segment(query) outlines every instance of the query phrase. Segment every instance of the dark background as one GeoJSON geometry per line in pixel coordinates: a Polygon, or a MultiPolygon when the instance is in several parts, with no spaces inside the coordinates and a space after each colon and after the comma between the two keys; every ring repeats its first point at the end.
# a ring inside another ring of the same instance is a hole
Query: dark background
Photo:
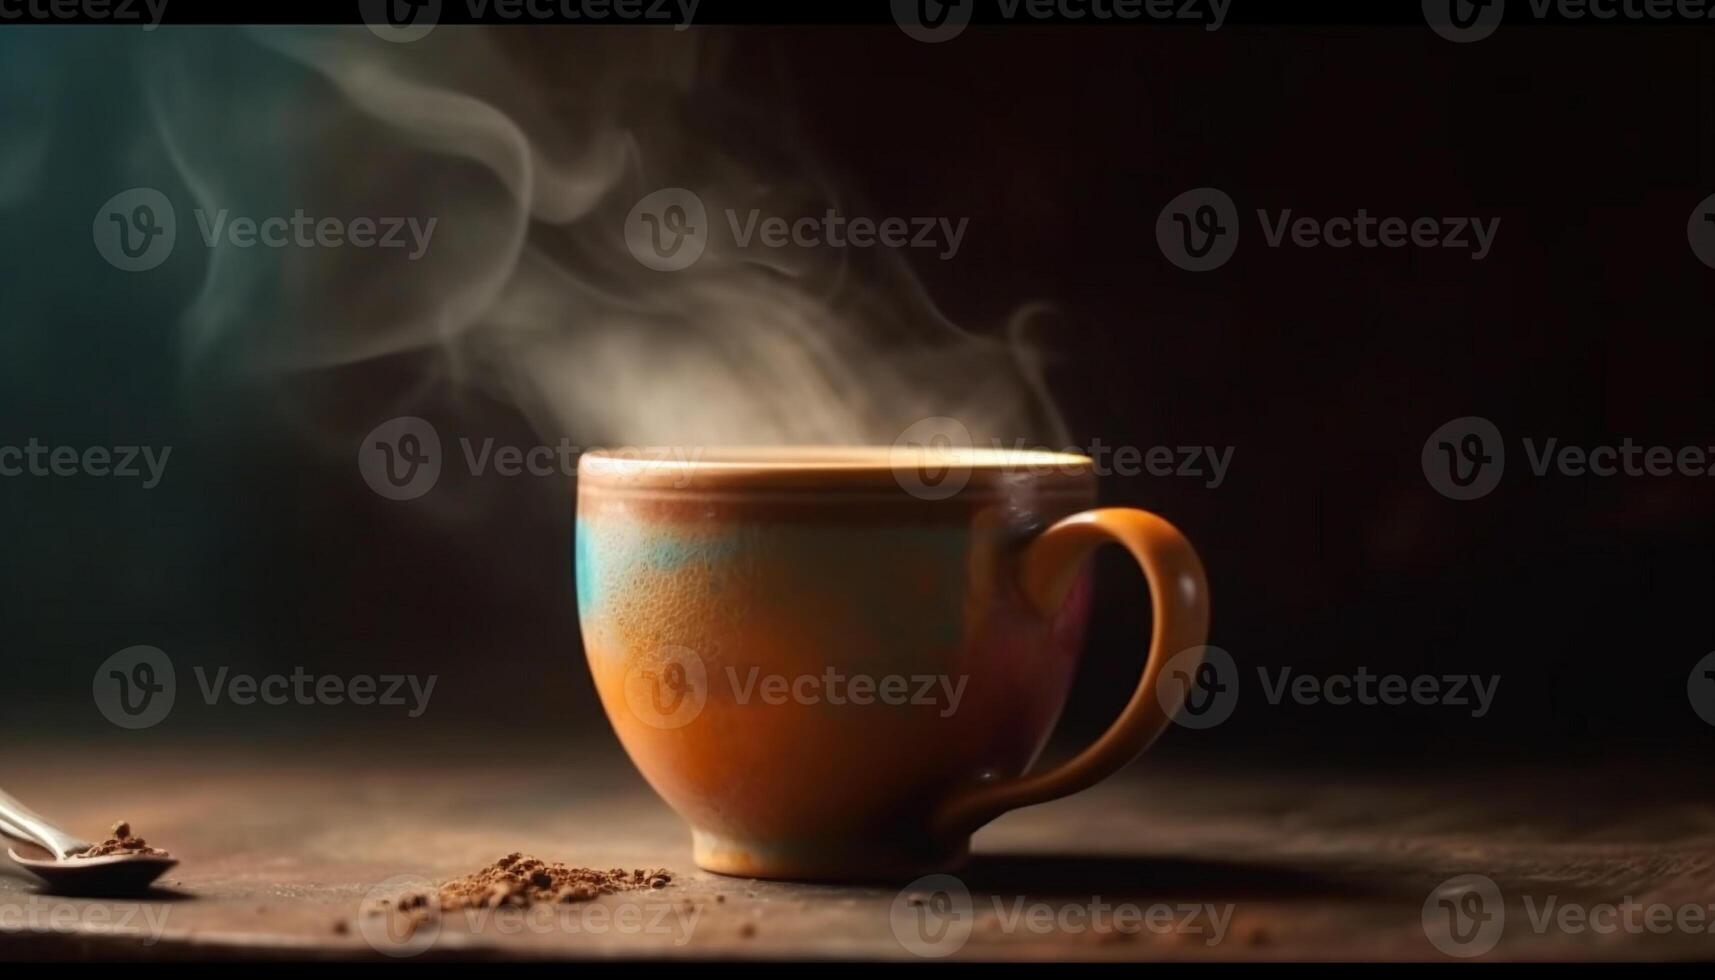
{"type": "MultiPolygon", "coordinates": [[[[1712,733],[1687,704],[1686,675],[1712,649],[1714,479],[1533,477],[1518,440],[1712,447],[1710,270],[1686,246],[1687,216],[1715,187],[1709,119],[1715,34],[1695,28],[1506,27],[1480,44],[1451,45],[1420,24],[1389,27],[973,27],[949,44],[919,45],[893,27],[729,29],[728,97],[767,106],[777,133],[847,183],[869,213],[970,215],[970,229],[955,261],[909,260],[954,321],[992,330],[1024,301],[1048,300],[1056,311],[1041,330],[1051,384],[1078,444],[1234,446],[1232,471],[1217,490],[1181,478],[1109,478],[1103,502],[1156,509],[1187,531],[1211,571],[1215,642],[1241,665],[1247,687],[1232,721],[1210,732],[1173,731],[1157,750],[1196,758],[1464,766],[1485,759],[1560,761],[1612,754],[1689,766],[1706,761],[1712,733]],[[1453,707],[1266,706],[1251,668],[1287,666],[1303,672],[1499,674],[1496,707],[1482,720],[1453,707]],[[1480,263],[1455,250],[1265,248],[1253,209],[1309,215],[1500,216],[1494,251],[1480,263]],[[1418,453],[1435,427],[1465,414],[1493,419],[1508,441],[1508,471],[1497,491],[1476,502],[1446,500],[1425,481],[1418,453]],[[1179,192],[1203,185],[1226,190],[1246,223],[1233,261],[1195,275],[1170,265],[1154,243],[1155,216],[1179,192]]],[[[173,326],[196,272],[139,284],[104,266],[88,244],[88,219],[113,185],[96,181],[85,196],[36,195],[0,213],[0,442],[167,443],[175,447],[166,483],[148,494],[112,481],[0,479],[0,735],[48,731],[121,742],[149,737],[109,727],[90,702],[90,674],[113,651],[142,642],[165,648],[179,665],[180,705],[158,734],[276,742],[351,731],[397,744],[606,732],[580,651],[569,570],[571,488],[554,479],[444,481],[424,502],[389,503],[366,489],[351,450],[419,375],[408,356],[282,380],[185,375],[173,326]],[[438,673],[433,706],[421,719],[351,707],[206,709],[195,696],[192,663],[252,672],[438,673]]],[[[1099,731],[1131,691],[1149,622],[1140,580],[1122,557],[1104,556],[1088,660],[1061,731],[1070,743],[1099,731]]],[[[528,445],[529,428],[504,405],[461,395],[441,407],[452,428],[528,445]]],[[[93,82],[64,96],[93,115],[59,126],[55,154],[94,144],[107,87],[93,82]]]]}

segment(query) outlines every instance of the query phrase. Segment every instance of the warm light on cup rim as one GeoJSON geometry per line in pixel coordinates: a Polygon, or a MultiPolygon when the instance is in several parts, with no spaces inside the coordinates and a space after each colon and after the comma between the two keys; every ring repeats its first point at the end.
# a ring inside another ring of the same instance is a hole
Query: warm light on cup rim
{"type": "Polygon", "coordinates": [[[918,446],[679,447],[653,446],[590,450],[580,457],[578,468],[580,484],[607,489],[763,489],[898,488],[898,474],[904,471],[939,470],[955,472],[976,489],[1007,487],[1023,483],[1040,484],[1039,489],[1086,488],[1094,481],[1094,461],[1086,455],[1031,449],[918,446]]]}

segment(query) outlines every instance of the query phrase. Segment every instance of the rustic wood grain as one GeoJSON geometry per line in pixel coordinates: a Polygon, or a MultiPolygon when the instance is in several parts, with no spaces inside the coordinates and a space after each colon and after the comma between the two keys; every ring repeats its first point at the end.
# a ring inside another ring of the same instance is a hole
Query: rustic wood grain
{"type": "MultiPolygon", "coordinates": [[[[915,958],[894,929],[894,913],[915,914],[898,887],[803,885],[723,878],[694,869],[685,831],[610,745],[598,739],[574,752],[537,754],[520,747],[479,757],[362,748],[267,750],[183,744],[120,760],[71,745],[34,755],[66,762],[56,767],[8,759],[0,785],[89,837],[121,818],[183,860],[159,891],[135,902],[44,896],[22,877],[0,877],[0,957],[383,958],[388,950],[426,959],[569,957],[915,958]],[[444,881],[513,851],[594,867],[668,867],[677,877],[668,888],[607,896],[533,921],[449,914],[402,947],[365,938],[365,895],[395,875],[444,881]]],[[[972,892],[971,930],[954,957],[1060,960],[1445,958],[1426,938],[1421,911],[1435,885],[1457,874],[1482,873],[1506,895],[1506,931],[1488,959],[1709,958],[1715,935],[1675,928],[1664,934],[1535,929],[1525,900],[1715,906],[1715,805],[1693,802],[1661,772],[1520,772],[1461,778],[1224,771],[1145,761],[1120,778],[1075,798],[1010,815],[978,836],[978,857],[959,876],[972,892]],[[1095,904],[1167,907],[1172,918],[1105,928],[1063,915],[1095,904]],[[1178,910],[1191,906],[1232,910],[1218,941],[1178,910]],[[1011,915],[1039,903],[1052,921],[1041,931],[1011,915]]]]}

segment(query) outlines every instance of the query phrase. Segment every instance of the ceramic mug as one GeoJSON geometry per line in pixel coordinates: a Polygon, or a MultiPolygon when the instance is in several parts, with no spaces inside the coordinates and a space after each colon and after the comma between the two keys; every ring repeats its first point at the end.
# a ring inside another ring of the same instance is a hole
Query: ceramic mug
{"type": "Polygon", "coordinates": [[[579,464],[574,572],[585,652],[606,714],[640,773],[691,826],[696,864],[715,873],[782,879],[896,878],[955,868],[967,858],[971,833],[1005,811],[1076,793],[1134,759],[1166,726],[1184,691],[1162,698],[1156,687],[1165,660],[1205,643],[1209,603],[1202,564],[1186,539],[1161,517],[1134,509],[1096,509],[1093,463],[1084,455],[955,449],[928,460],[885,448],[728,449],[686,454],[588,452],[579,464]],[[1109,541],[1128,549],[1146,575],[1154,608],[1153,635],[1139,685],[1118,719],[1095,744],[1049,772],[1028,772],[1058,719],[1073,679],[1089,606],[1088,555],[1109,541]]]}

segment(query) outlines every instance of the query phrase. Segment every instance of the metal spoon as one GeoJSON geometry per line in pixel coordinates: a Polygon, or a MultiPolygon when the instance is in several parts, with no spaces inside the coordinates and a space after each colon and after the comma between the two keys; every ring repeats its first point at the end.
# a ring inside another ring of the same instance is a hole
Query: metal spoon
{"type": "Polygon", "coordinates": [[[47,860],[23,856],[15,849],[8,850],[12,860],[44,881],[56,892],[82,894],[129,894],[142,891],[168,870],[177,865],[176,859],[159,855],[122,854],[83,858],[73,856],[89,850],[90,844],[58,828],[4,792],[0,790],[0,835],[45,850],[50,856],[47,860]]]}

